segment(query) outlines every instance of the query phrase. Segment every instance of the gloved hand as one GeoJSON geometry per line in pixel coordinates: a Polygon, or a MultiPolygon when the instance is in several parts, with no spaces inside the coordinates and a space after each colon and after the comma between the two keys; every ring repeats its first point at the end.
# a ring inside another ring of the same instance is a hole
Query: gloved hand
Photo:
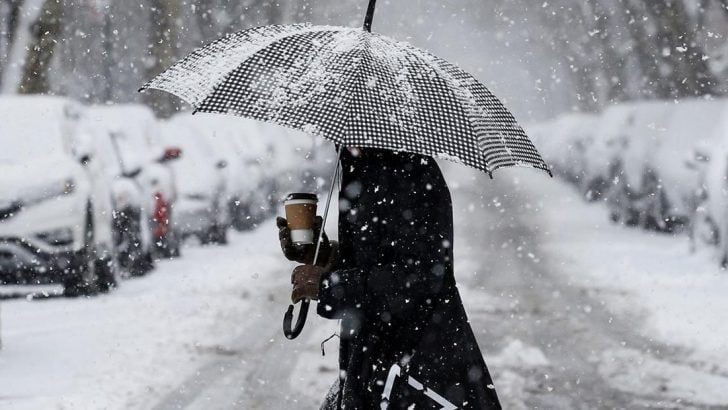
{"type": "MultiPolygon", "coordinates": [[[[315,256],[316,243],[323,224],[323,220],[320,216],[316,216],[314,223],[314,244],[302,245],[294,244],[291,239],[290,230],[288,227],[286,218],[281,217],[277,217],[276,222],[279,232],[279,238],[281,249],[285,257],[289,260],[308,265],[313,264],[314,254],[315,256]]],[[[332,251],[332,246],[325,232],[324,232],[320,248],[317,266],[324,266],[328,264],[332,251]]]]}
{"type": "Polygon", "coordinates": [[[293,303],[297,303],[301,300],[307,299],[314,300],[318,300],[319,284],[322,276],[327,270],[319,266],[307,265],[302,265],[295,268],[292,273],[291,280],[293,287],[291,298],[293,303]]]}

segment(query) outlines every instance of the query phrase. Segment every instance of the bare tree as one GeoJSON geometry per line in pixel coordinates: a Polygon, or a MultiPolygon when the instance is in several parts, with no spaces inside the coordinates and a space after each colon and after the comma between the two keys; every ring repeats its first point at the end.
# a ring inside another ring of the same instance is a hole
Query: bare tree
{"type": "Polygon", "coordinates": [[[607,6],[604,0],[588,0],[587,4],[589,5],[591,13],[590,17],[594,22],[593,31],[586,34],[595,37],[600,52],[597,55],[598,60],[604,76],[605,97],[608,102],[617,102],[625,100],[628,98],[626,87],[628,80],[627,74],[625,71],[625,56],[618,51],[618,44],[614,41],[617,33],[614,29],[618,24],[620,19],[614,9],[607,6]]]}
{"type": "Polygon", "coordinates": [[[39,93],[47,93],[50,89],[48,78],[50,64],[53,53],[62,29],[62,23],[63,4],[58,0],[46,0],[37,20],[31,27],[32,40],[28,53],[19,87],[17,92],[26,94],[39,93]]]}
{"type": "Polygon", "coordinates": [[[706,54],[697,42],[695,36],[695,29],[697,25],[690,18],[682,0],[667,0],[665,1],[646,1],[646,9],[651,17],[655,22],[657,32],[654,38],[656,47],[660,49],[657,60],[665,69],[662,77],[666,82],[665,87],[670,89],[669,97],[680,97],[712,94],[717,81],[710,71],[706,61],[706,54]]]}
{"type": "MultiPolygon", "coordinates": [[[[175,0],[150,0],[151,12],[149,16],[152,26],[149,41],[149,62],[146,67],[146,78],[151,78],[174,63],[179,54],[178,39],[179,33],[178,26],[179,8],[180,4],[175,0]]],[[[168,116],[174,112],[177,106],[176,102],[168,95],[160,93],[144,93],[144,99],[159,115],[168,116]]]]}
{"type": "Polygon", "coordinates": [[[2,86],[2,79],[5,65],[7,65],[10,54],[11,47],[13,43],[19,22],[19,14],[22,0],[5,0],[0,2],[0,86],[2,86]]]}

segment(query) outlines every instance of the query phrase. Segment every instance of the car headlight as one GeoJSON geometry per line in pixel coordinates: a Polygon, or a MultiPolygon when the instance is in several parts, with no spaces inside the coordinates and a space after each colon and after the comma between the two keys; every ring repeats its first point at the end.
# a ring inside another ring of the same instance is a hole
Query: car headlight
{"type": "Polygon", "coordinates": [[[75,182],[71,177],[48,184],[29,188],[21,195],[21,202],[26,206],[39,203],[51,199],[71,194],[71,193],[75,192],[76,187],[75,182]]]}

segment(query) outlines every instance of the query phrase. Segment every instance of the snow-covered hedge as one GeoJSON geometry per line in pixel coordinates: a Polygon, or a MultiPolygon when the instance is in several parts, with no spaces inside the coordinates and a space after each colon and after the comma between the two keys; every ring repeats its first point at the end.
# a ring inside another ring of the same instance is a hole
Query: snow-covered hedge
{"type": "Polygon", "coordinates": [[[627,103],[610,107],[600,114],[571,113],[528,128],[529,133],[557,175],[574,184],[584,195],[585,199],[605,201],[613,221],[644,228],[670,232],[686,232],[693,239],[692,244],[705,243],[718,245],[722,264],[728,262],[728,130],[728,99],[712,100],[687,100],[627,103]]]}

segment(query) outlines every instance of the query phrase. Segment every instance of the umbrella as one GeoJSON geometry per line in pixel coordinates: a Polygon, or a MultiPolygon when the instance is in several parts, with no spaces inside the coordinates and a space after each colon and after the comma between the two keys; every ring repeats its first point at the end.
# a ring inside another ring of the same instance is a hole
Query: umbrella
{"type": "MultiPolygon", "coordinates": [[[[370,0],[363,29],[356,28],[302,24],[264,26],[231,34],[195,51],[144,85],[141,90],[154,89],[165,91],[182,98],[198,112],[230,114],[280,124],[331,140],[339,147],[369,147],[411,152],[457,162],[482,170],[492,177],[494,170],[509,166],[526,166],[551,172],[536,149],[514,117],[488,89],[472,76],[455,65],[407,43],[396,41],[370,31],[376,0],[370,0]]],[[[284,324],[285,334],[291,338],[298,334],[284,324]]],[[[299,319],[304,318],[307,306],[304,302],[299,319]]],[[[286,321],[290,324],[293,307],[286,314],[286,321]]],[[[329,207],[328,201],[324,213],[324,225],[329,207]]]]}

